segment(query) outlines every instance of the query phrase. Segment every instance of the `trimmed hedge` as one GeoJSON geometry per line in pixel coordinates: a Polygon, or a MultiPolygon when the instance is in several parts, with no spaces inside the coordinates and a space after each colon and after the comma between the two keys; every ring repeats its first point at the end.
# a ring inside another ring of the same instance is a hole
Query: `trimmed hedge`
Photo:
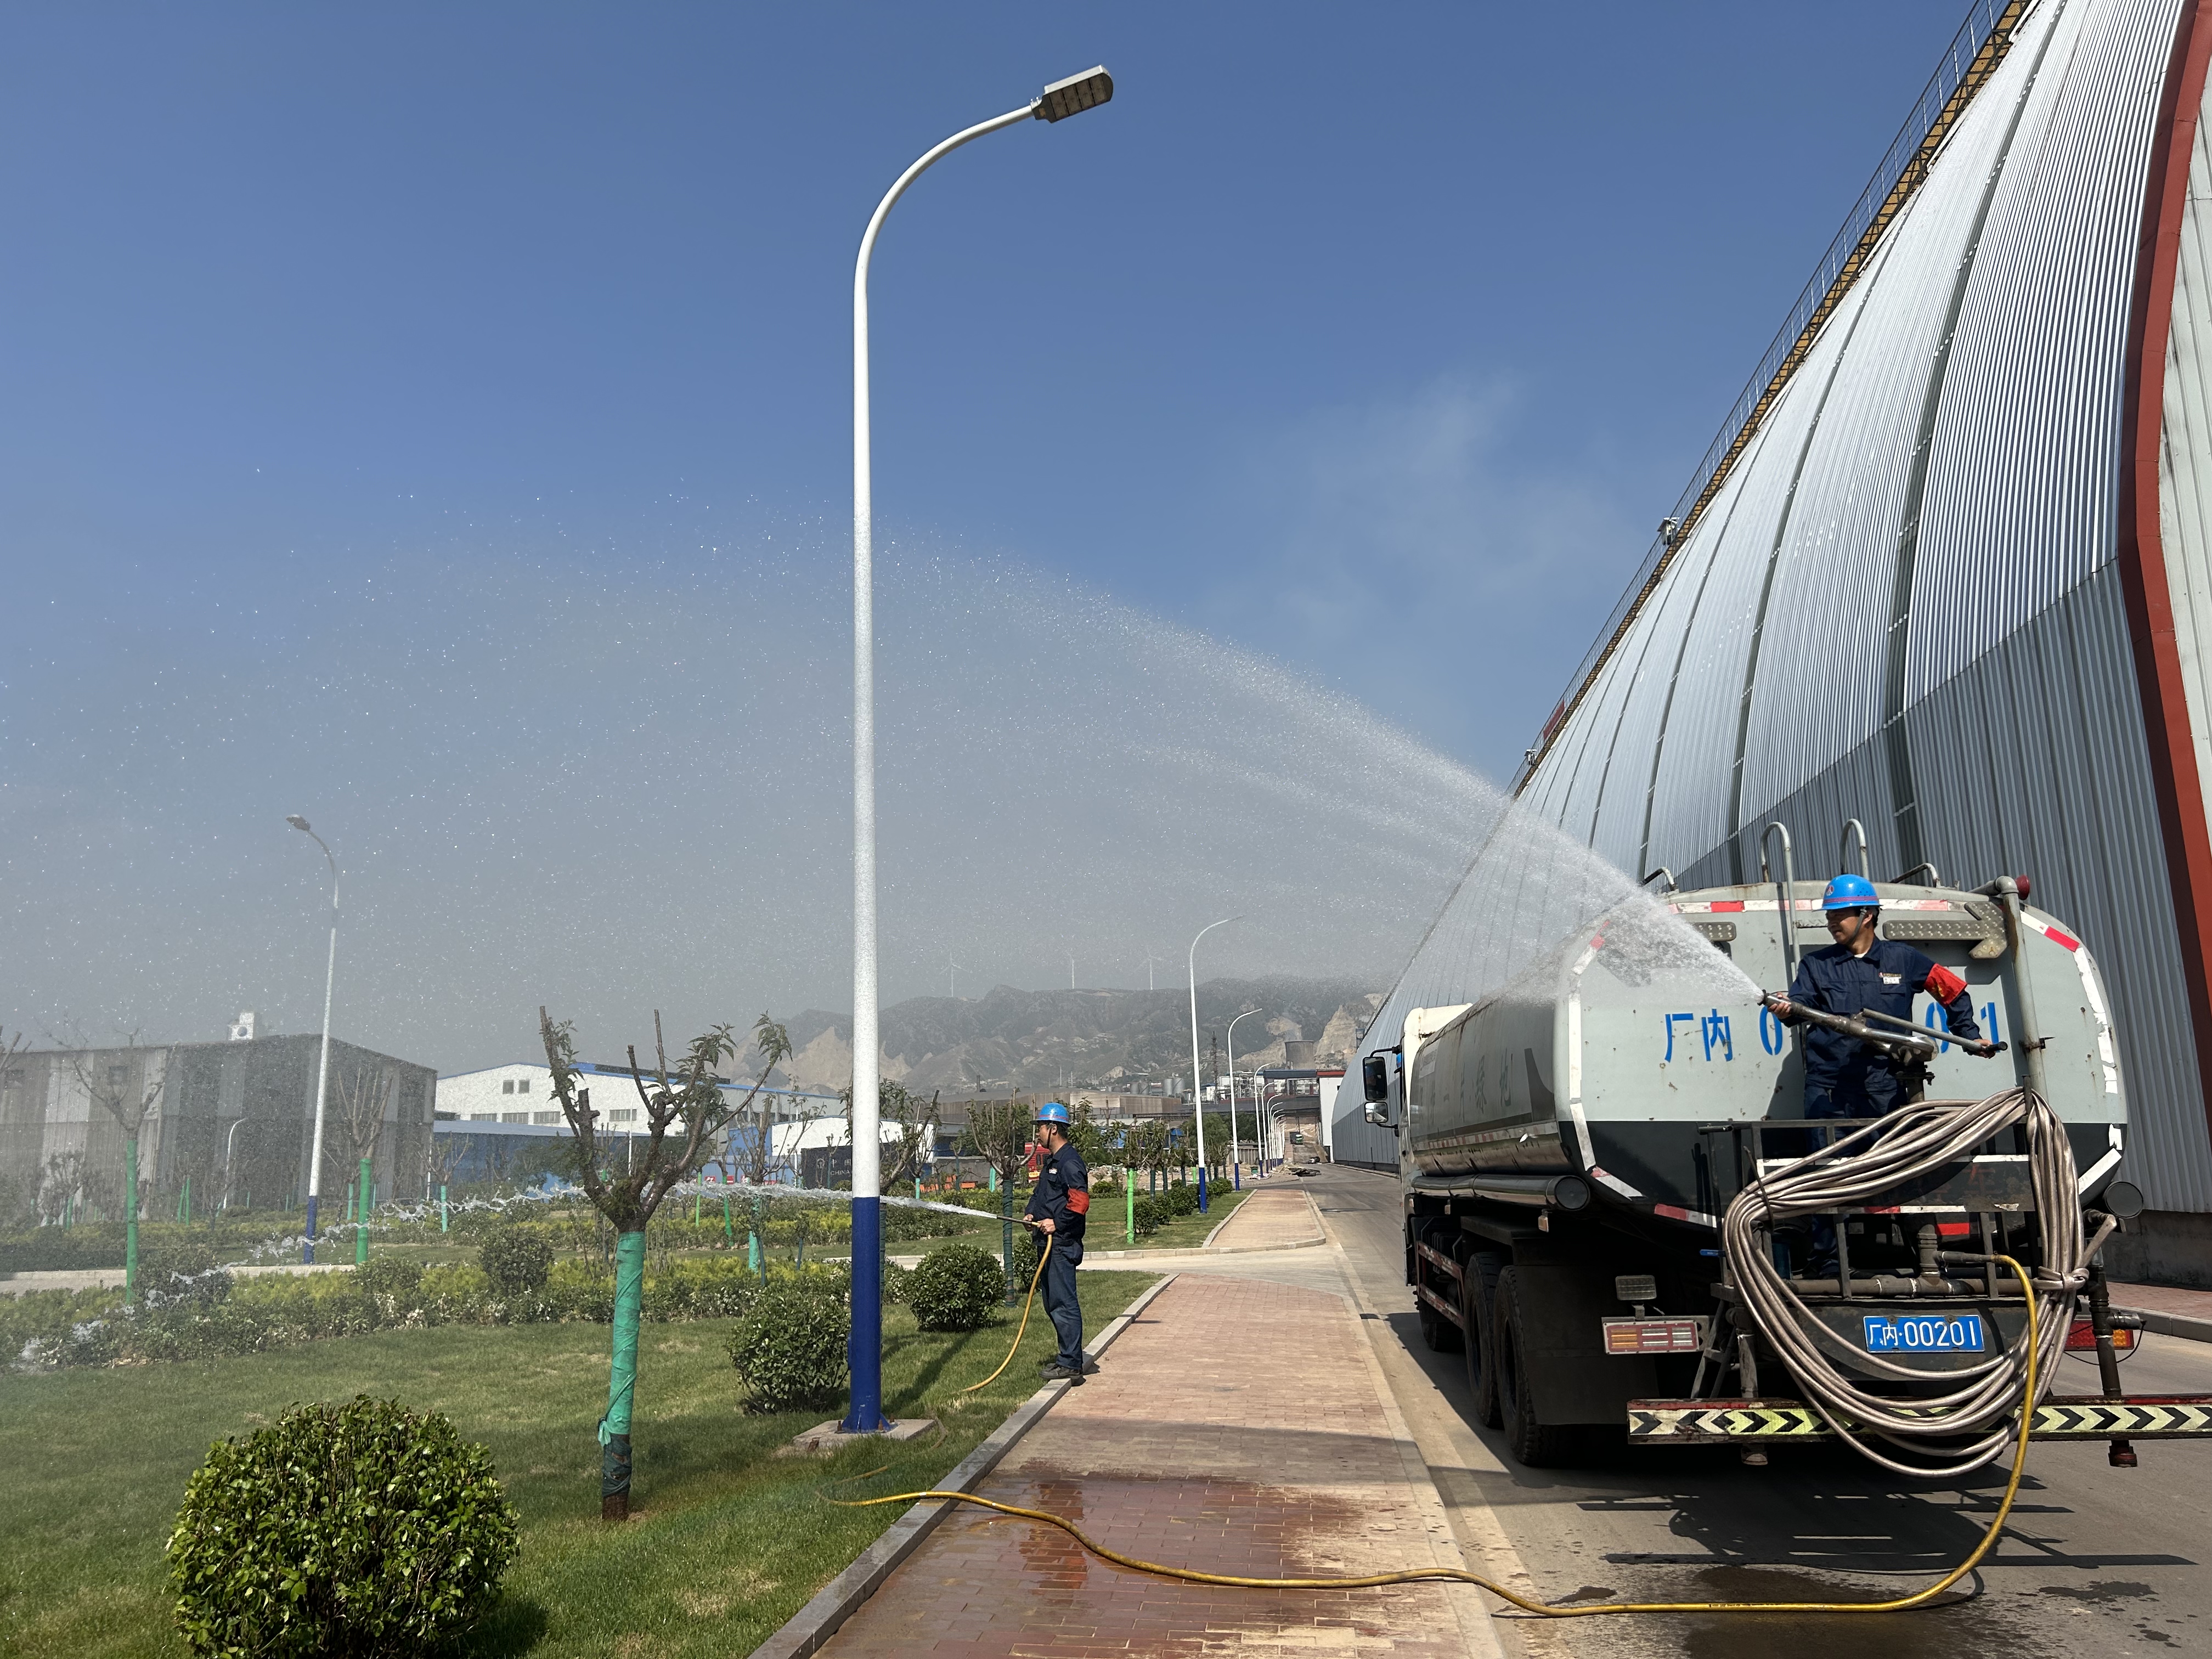
{"type": "Polygon", "coordinates": [[[448,1419],[362,1395],[343,1406],[299,1406],[246,1438],[219,1441],[191,1480],[167,1549],[177,1626],[195,1653],[234,1659],[412,1654],[452,1643],[482,1616],[519,1547],[519,1523],[483,1447],[460,1439],[448,1419]]]}
{"type": "Polygon", "coordinates": [[[517,1223],[487,1232],[479,1249],[479,1265],[494,1286],[508,1297],[517,1297],[539,1290],[546,1282],[555,1255],[554,1244],[540,1230],[517,1223]]]}
{"type": "MultiPolygon", "coordinates": [[[[416,1270],[411,1264],[374,1258],[366,1270],[241,1279],[219,1304],[185,1299],[154,1304],[134,1315],[124,1307],[120,1289],[35,1292],[0,1301],[0,1364],[37,1370],[98,1364],[203,1358],[258,1352],[380,1329],[441,1325],[611,1322],[613,1277],[589,1261],[557,1261],[539,1291],[503,1297],[475,1265],[447,1265],[416,1270]]],[[[673,1322],[740,1316],[763,1287],[738,1256],[684,1261],[646,1275],[643,1316],[649,1322],[673,1322]]],[[[849,1291],[849,1274],[843,1265],[770,1265],[767,1285],[805,1285],[813,1293],[842,1302],[849,1291]]]]}
{"type": "Polygon", "coordinates": [[[913,1272],[905,1290],[905,1301],[922,1330],[950,1332],[971,1331],[987,1322],[1005,1300],[1006,1283],[1000,1256],[970,1245],[951,1244],[931,1252],[913,1272]]]}
{"type": "Polygon", "coordinates": [[[779,1285],[761,1293],[738,1322],[728,1345],[732,1360],[746,1393],[745,1409],[758,1413],[835,1406],[843,1394],[847,1374],[846,1348],[850,1331],[850,1314],[842,1301],[803,1285],[779,1285]]]}

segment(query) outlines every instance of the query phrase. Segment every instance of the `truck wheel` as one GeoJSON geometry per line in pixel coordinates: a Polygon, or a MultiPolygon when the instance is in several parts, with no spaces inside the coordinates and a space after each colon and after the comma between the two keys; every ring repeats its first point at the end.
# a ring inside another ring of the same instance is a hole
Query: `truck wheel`
{"type": "Polygon", "coordinates": [[[1474,1421],[1485,1426],[1498,1428],[1502,1423],[1494,1317],[1497,1284],[1508,1260],[1501,1252],[1482,1251],[1472,1255],[1463,1267],[1462,1311],[1466,1324],[1466,1369],[1474,1421]]]}
{"type": "Polygon", "coordinates": [[[1496,1352],[1492,1369],[1496,1376],[1502,1424],[1509,1450],[1517,1462],[1532,1468],[1558,1467],[1571,1461],[1579,1437],[1574,1427],[1545,1425],[1540,1420],[1540,1407],[1531,1384],[1521,1305],[1520,1275],[1516,1268],[1508,1266],[1499,1276],[1492,1320],[1496,1352]]]}
{"type": "Polygon", "coordinates": [[[1419,1304],[1420,1328],[1425,1344],[1432,1352],[1445,1353],[1455,1352],[1462,1346],[1461,1333],[1458,1327],[1424,1302],[1419,1304]]]}

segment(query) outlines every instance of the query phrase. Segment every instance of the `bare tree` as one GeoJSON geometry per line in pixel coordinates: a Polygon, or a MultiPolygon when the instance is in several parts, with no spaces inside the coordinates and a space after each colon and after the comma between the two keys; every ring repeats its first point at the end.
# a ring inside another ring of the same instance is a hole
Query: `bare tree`
{"type": "MultiPolygon", "coordinates": [[[[734,1131],[730,1139],[731,1150],[735,1153],[740,1178],[757,1189],[767,1184],[774,1170],[773,1098],[763,1086],[777,1066],[789,1059],[793,1050],[787,1029],[764,1012],[754,1024],[754,1044],[763,1066],[761,1085],[756,1085],[757,1118],[749,1138],[741,1139],[734,1131]]],[[[765,1237],[765,1198],[756,1189],[750,1203],[749,1261],[764,1266],[765,1237]]]]}
{"type": "Polygon", "coordinates": [[[373,1163],[387,1124],[386,1114],[398,1086],[398,1068],[363,1060],[347,1073],[342,1070],[332,1079],[337,1110],[331,1127],[346,1150],[346,1162],[359,1165],[356,1219],[356,1261],[366,1260],[368,1214],[374,1189],[373,1163]]]}
{"type": "Polygon", "coordinates": [[[125,1188],[126,1299],[135,1304],[137,1297],[138,1221],[146,1188],[139,1176],[139,1143],[145,1121],[156,1107],[167,1084],[167,1061],[157,1068],[151,1062],[153,1051],[143,1048],[133,1030],[116,1049],[95,1050],[80,1036],[56,1041],[76,1081],[87,1095],[112,1117],[125,1134],[125,1188]],[[102,1057],[118,1052],[130,1055],[120,1065],[102,1057]]]}
{"type": "Polygon", "coordinates": [[[553,1022],[541,1006],[540,1030],[555,1091],[574,1139],[577,1172],[587,1197],[617,1231],[617,1273],[609,1407],[601,1424],[603,1520],[627,1519],[631,1475],[630,1430],[647,1224],[671,1191],[699,1171],[712,1156],[714,1137],[756,1103],[769,1075],[765,1066],[745,1098],[734,1105],[726,1102],[715,1073],[718,1064],[740,1053],[730,1025],[717,1026],[691,1041],[678,1067],[671,1072],[658,1010],[654,1012],[656,1064],[649,1076],[640,1066],[634,1045],[628,1049],[632,1082],[643,1110],[646,1130],[641,1151],[636,1136],[629,1137],[625,1169],[620,1173],[600,1168],[598,1114],[575,1063],[573,1025],[553,1022]]]}
{"type": "Polygon", "coordinates": [[[1002,1267],[1006,1280],[1008,1301],[1014,1298],[1012,1192],[1018,1176],[1026,1172],[1028,1150],[1033,1137],[1033,1116],[1030,1103],[1019,1097],[1003,1101],[975,1101],[969,1105],[966,1141],[975,1155],[982,1158],[1000,1178],[1002,1228],[1002,1267]]]}

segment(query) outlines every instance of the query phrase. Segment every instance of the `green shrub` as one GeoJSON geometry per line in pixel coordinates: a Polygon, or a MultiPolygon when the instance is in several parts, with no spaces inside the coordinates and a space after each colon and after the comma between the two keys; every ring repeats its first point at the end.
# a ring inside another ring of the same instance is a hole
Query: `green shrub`
{"type": "Polygon", "coordinates": [[[353,1271],[352,1282],[356,1291],[367,1304],[375,1322],[380,1325],[406,1323],[420,1307],[424,1267],[403,1258],[374,1257],[353,1271]]]}
{"type": "Polygon", "coordinates": [[[377,1401],[361,1395],[348,1404],[297,1407],[247,1438],[220,1441],[191,1480],[167,1550],[177,1625],[194,1652],[226,1658],[402,1655],[449,1642],[477,1622],[518,1549],[518,1522],[482,1447],[462,1440],[442,1414],[412,1414],[396,1401],[377,1401]]]}
{"type": "Polygon", "coordinates": [[[495,1288],[510,1297],[540,1290],[546,1283],[555,1255],[552,1243],[542,1232],[526,1225],[512,1224],[492,1231],[485,1236],[478,1254],[482,1267],[495,1288]]]}
{"type": "Polygon", "coordinates": [[[847,1371],[846,1346],[851,1325],[847,1308],[833,1297],[797,1285],[775,1284],[759,1291],[738,1322],[728,1345],[732,1360],[746,1393],[746,1410],[762,1413],[835,1405],[843,1392],[847,1371]]]}
{"type": "Polygon", "coordinates": [[[955,1243],[929,1253],[913,1272],[903,1297],[922,1330],[953,1332],[973,1330],[987,1322],[1004,1300],[1006,1284],[1000,1257],[974,1246],[955,1243]]]}

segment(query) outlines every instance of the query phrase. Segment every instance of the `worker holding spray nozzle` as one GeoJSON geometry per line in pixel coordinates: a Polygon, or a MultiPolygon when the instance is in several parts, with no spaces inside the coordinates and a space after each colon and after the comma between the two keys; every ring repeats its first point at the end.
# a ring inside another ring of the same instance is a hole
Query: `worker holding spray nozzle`
{"type": "Polygon", "coordinates": [[[1079,1387],[1084,1382],[1085,1361],[1076,1273],[1083,1255],[1083,1238],[1090,1200],[1087,1167],[1068,1137],[1073,1124],[1066,1104],[1049,1101],[1038,1108],[1035,1127],[1043,1155],[1023,1222],[1032,1230],[1040,1253],[1048,1251],[1043,1274],[1044,1305],[1060,1341],[1057,1356],[1042,1369],[1045,1381],[1069,1379],[1079,1387]]]}
{"type": "MultiPolygon", "coordinates": [[[[1835,945],[1803,957],[1789,996],[1764,996],[1761,1000],[1784,1024],[1798,1024],[1808,1013],[1853,1019],[1869,1012],[1910,1025],[1914,997],[1924,990],[1944,1012],[1947,1032],[1970,1054],[1990,1058],[1999,1048],[1982,1038],[1965,980],[1908,944],[1879,939],[1880,900],[1870,880],[1848,872],[1829,882],[1822,896],[1823,916],[1835,945]]],[[[1858,1036],[1814,1020],[1804,1043],[1804,1112],[1808,1121],[1881,1117],[1918,1097],[1928,1048],[1904,1044],[1860,1022],[1858,1036]]],[[[1812,1267],[1815,1275],[1836,1273],[1838,1255],[1833,1222],[1821,1216],[1810,1223],[1812,1267]]],[[[1814,1148],[1827,1144],[1827,1133],[1814,1132],[1814,1148]]]]}
{"type": "MultiPolygon", "coordinates": [[[[1881,902],[1870,880],[1846,873],[1828,883],[1821,899],[1824,918],[1835,945],[1804,956],[1789,995],[1763,999],[1772,1012],[1785,1024],[1797,1024],[1804,1011],[1851,1017],[1869,1011],[1910,1024],[1914,997],[1923,990],[1943,1009],[1948,1034],[1969,1052],[1985,1056],[1996,1050],[1981,1037],[1965,980],[1911,945],[1878,937],[1881,902]]],[[[1911,1063],[1852,1036],[1814,1024],[1805,1042],[1805,1116],[1813,1120],[1865,1118],[1885,1115],[1909,1101],[1911,1092],[1911,1063]]]]}

